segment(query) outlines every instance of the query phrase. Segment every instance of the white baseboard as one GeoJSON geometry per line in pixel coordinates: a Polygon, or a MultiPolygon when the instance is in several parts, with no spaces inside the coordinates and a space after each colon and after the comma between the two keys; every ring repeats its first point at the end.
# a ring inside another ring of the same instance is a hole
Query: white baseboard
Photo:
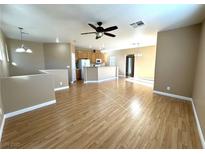
{"type": "Polygon", "coordinates": [[[178,95],[164,92],[154,90],[153,92],[156,94],[163,95],[163,96],[167,96],[180,99],[190,101],[192,101],[192,98],[178,95]]]}
{"type": "Polygon", "coordinates": [[[57,91],[64,90],[69,88],[69,86],[65,86],[63,87],[55,88],[54,91],[57,91]]]}
{"type": "Polygon", "coordinates": [[[2,124],[1,122],[0,131],[0,143],[2,138],[4,125],[5,123],[5,119],[19,115],[33,110],[41,108],[46,106],[51,105],[56,103],[56,100],[51,100],[53,101],[50,101],[43,103],[30,107],[18,110],[19,111],[16,111],[4,114],[2,124]]]}
{"type": "Polygon", "coordinates": [[[197,114],[194,103],[192,98],[178,95],[167,93],[154,90],[153,92],[160,95],[167,96],[180,99],[190,101],[192,103],[192,107],[194,114],[195,119],[197,126],[197,127],[199,134],[200,139],[202,146],[203,149],[205,149],[205,141],[202,131],[199,120],[197,114]]]}
{"type": "Polygon", "coordinates": [[[2,138],[3,132],[5,121],[5,115],[3,115],[2,124],[1,122],[0,131],[0,143],[2,138]]]}
{"type": "Polygon", "coordinates": [[[192,107],[194,114],[195,119],[197,126],[197,127],[199,134],[200,139],[203,149],[205,149],[205,141],[202,131],[199,120],[197,114],[193,100],[194,99],[191,99],[192,107]]]}
{"type": "Polygon", "coordinates": [[[98,83],[111,80],[118,79],[118,77],[112,77],[114,78],[110,78],[101,80],[96,80],[88,81],[84,81],[84,83],[98,83]]]}
{"type": "Polygon", "coordinates": [[[5,114],[5,119],[8,118],[21,114],[34,110],[40,108],[53,104],[57,103],[56,102],[56,100],[51,100],[53,101],[50,101],[43,103],[37,105],[22,109],[12,112],[8,113],[5,114]]]}

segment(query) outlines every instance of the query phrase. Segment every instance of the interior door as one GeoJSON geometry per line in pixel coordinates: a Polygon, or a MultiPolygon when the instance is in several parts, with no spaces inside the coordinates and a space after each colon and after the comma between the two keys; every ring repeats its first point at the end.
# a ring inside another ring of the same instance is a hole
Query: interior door
{"type": "Polygon", "coordinates": [[[73,82],[76,81],[76,64],[75,53],[72,52],[71,55],[71,59],[72,65],[71,63],[72,69],[71,67],[72,71],[72,80],[73,82]]]}
{"type": "Polygon", "coordinates": [[[127,55],[126,58],[126,77],[134,77],[134,70],[135,56],[133,55],[127,55]]]}

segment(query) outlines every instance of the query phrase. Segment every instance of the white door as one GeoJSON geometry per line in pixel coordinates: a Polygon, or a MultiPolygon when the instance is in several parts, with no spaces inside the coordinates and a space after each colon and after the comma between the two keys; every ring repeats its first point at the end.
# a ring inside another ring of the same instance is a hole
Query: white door
{"type": "Polygon", "coordinates": [[[76,66],[75,53],[72,52],[71,55],[71,62],[72,76],[72,82],[76,81],[76,66]]]}

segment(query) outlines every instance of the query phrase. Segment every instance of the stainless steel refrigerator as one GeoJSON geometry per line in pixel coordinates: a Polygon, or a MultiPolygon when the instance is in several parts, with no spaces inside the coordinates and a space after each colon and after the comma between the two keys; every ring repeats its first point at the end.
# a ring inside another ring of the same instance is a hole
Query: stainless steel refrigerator
{"type": "Polygon", "coordinates": [[[84,77],[84,67],[90,67],[90,59],[80,59],[78,62],[78,67],[81,71],[81,78],[83,81],[84,77]]]}

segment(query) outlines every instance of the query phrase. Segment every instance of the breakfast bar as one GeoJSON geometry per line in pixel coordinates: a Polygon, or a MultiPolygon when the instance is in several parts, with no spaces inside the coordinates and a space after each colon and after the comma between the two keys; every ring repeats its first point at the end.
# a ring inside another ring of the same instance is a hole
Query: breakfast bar
{"type": "Polygon", "coordinates": [[[105,81],[115,79],[119,78],[118,77],[118,67],[116,66],[100,66],[98,67],[85,67],[84,70],[84,83],[92,83],[105,81]]]}

